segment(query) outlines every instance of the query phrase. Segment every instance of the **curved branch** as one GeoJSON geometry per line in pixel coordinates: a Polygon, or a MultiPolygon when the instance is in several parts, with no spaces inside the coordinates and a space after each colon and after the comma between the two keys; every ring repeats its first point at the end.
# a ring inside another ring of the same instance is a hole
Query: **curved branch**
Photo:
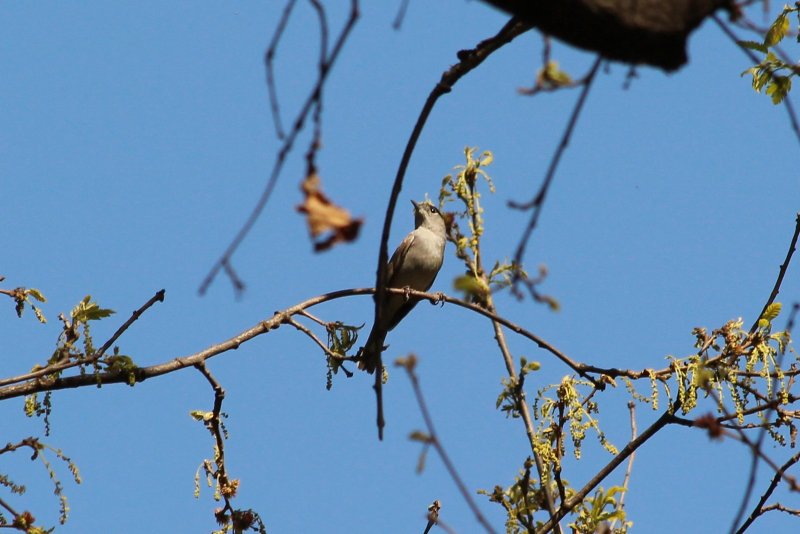
{"type": "Polygon", "coordinates": [[[767,309],[774,301],[779,293],[784,277],[796,249],[797,242],[800,235],[800,212],[798,212],[795,221],[796,225],[794,231],[788,250],[783,263],[779,266],[779,273],[774,285],[772,291],[761,312],[751,327],[750,332],[755,332],[759,319],[763,316],[767,309]]]}
{"type": "Polygon", "coordinates": [[[375,300],[375,324],[380,324],[382,303],[385,297],[386,264],[388,259],[388,242],[393,216],[408,164],[415,147],[430,114],[439,97],[450,92],[453,86],[464,76],[477,67],[494,52],[531,28],[529,24],[521,22],[516,18],[511,18],[495,36],[481,42],[473,49],[459,51],[457,55],[460,61],[444,72],[436,85],[427,98],[407,143],[394,181],[386,211],[380,245],[376,275],[376,285],[378,289],[375,300]]]}
{"type": "MultiPolygon", "coordinates": [[[[289,318],[322,303],[346,297],[376,294],[374,288],[354,288],[336,291],[313,297],[276,313],[271,317],[227,340],[190,355],[180,357],[155,365],[134,369],[133,374],[138,382],[196,365],[222,353],[237,349],[243,343],[277,328],[289,322],[289,318]]],[[[52,380],[31,379],[21,383],[0,388],[0,401],[44,391],[50,391],[91,386],[95,387],[99,384],[128,383],[128,372],[108,371],[95,374],[88,374],[57,378],[52,380]]],[[[404,289],[387,288],[386,292],[403,295],[407,294],[434,302],[448,302],[478,313],[505,326],[516,333],[529,339],[561,360],[588,380],[593,379],[585,373],[588,366],[571,359],[543,339],[510,321],[485,310],[474,304],[441,294],[436,294],[404,289]]],[[[52,369],[48,369],[48,373],[52,373],[52,369]]]]}

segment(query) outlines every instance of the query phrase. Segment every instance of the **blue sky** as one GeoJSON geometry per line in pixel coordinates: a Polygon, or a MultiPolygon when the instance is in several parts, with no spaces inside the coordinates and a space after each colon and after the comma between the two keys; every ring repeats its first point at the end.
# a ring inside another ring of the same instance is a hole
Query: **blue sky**
{"type": "MultiPolygon", "coordinates": [[[[57,318],[87,294],[118,314],[94,326],[95,339],[104,340],[157,290],[166,288],[166,301],[152,308],[117,343],[142,367],[187,355],[233,336],[286,307],[329,290],[372,285],[384,209],[400,156],[424,99],[458,52],[497,32],[507,17],[478,2],[446,1],[427,5],[412,1],[401,31],[392,31],[395,3],[368,3],[326,86],[322,149],[317,159],[326,193],[366,221],[358,242],[314,255],[303,219],[296,213],[307,133],[300,140],[263,215],[233,260],[248,289],[239,300],[221,277],[201,299],[196,288],[245,219],[261,191],[278,150],[264,82],[263,55],[283,6],[279,3],[4,3],[0,8],[0,124],[2,287],[38,287],[47,297],[45,327],[28,314],[19,321],[7,302],[0,328],[6,346],[0,376],[19,375],[51,355],[59,331],[57,318]]],[[[796,142],[783,109],[750,89],[747,58],[710,22],[690,39],[690,64],[671,76],[645,67],[625,90],[626,67],[615,63],[600,72],[558,173],[526,258],[527,266],[547,265],[550,275],[541,289],[562,304],[560,313],[501,294],[498,309],[578,360],[602,366],[664,368],[666,356],[691,354],[693,326],[717,327],[739,316],[752,323],[770,292],[800,208],[796,142]]],[[[370,377],[338,378],[326,392],[324,357],[308,338],[284,327],[208,362],[226,391],[228,469],[242,481],[237,506],[260,511],[270,532],[409,532],[423,529],[425,508],[434,498],[443,501],[442,518],[460,533],[479,529],[438,458],[430,455],[423,475],[413,472],[420,447],[406,436],[423,425],[408,379],[395,369],[385,390],[387,438],[377,442],[370,377]]],[[[212,492],[205,487],[199,500],[192,496],[195,468],[211,454],[212,438],[188,411],[212,409],[213,394],[199,372],[187,370],[127,388],[120,385],[55,393],[50,442],[78,464],[85,482],[77,488],[60,468],[71,507],[70,521],[57,532],[202,532],[214,529],[212,492]]],[[[575,91],[524,97],[515,90],[532,83],[541,57],[541,39],[529,33],[501,50],[441,99],[428,122],[408,170],[389,245],[392,250],[412,225],[409,198],[436,197],[441,178],[462,162],[465,145],[493,151],[496,194],[486,194],[485,258],[511,257],[528,215],[506,209],[506,200],[528,200],[538,186],[577,96],[575,91]]],[[[527,454],[523,426],[493,408],[505,371],[488,322],[461,309],[422,304],[390,336],[386,360],[414,351],[420,359],[419,377],[442,442],[471,490],[511,484],[527,454]]],[[[637,532],[708,532],[728,529],[745,483],[750,456],[737,442],[712,442],[700,431],[669,427],[638,452],[626,505],[637,532]]],[[[313,11],[301,2],[278,51],[276,73],[285,124],[301,105],[315,74],[318,39],[313,11]]],[[[20,455],[4,455],[1,470],[28,486],[27,498],[10,500],[20,509],[30,508],[44,526],[56,524],[57,504],[45,472],[20,455]]],[[[630,433],[625,391],[611,391],[601,401],[603,427],[614,444],[623,447],[630,433]]],[[[511,337],[513,352],[542,362],[542,370],[529,378],[529,393],[568,374],[568,369],[523,340],[511,337]]],[[[372,299],[358,296],[315,308],[321,318],[359,324],[371,321],[372,299]]],[[[42,433],[42,423],[24,418],[21,398],[0,405],[4,442],[42,433]]],[[[567,478],[578,487],[611,458],[588,438],[582,462],[567,462],[567,478]]],[[[556,44],[554,56],[576,78],[588,69],[594,57],[556,44]]],[[[448,292],[462,268],[450,254],[433,289],[448,292]]],[[[797,265],[789,270],[779,301],[800,300],[797,265]]],[[[787,531],[788,519],[774,512],[758,521],[754,531],[787,531]]],[[[483,513],[502,530],[502,510],[478,497],[483,513]]],[[[641,405],[637,413],[640,430],[658,415],[641,405]]],[[[796,508],[797,497],[780,490],[781,501],[796,508]]],[[[331,26],[338,29],[346,12],[332,12],[331,26]]],[[[767,452],[782,461],[790,452],[769,448],[767,452]]],[[[604,486],[622,483],[619,471],[604,486]]]]}

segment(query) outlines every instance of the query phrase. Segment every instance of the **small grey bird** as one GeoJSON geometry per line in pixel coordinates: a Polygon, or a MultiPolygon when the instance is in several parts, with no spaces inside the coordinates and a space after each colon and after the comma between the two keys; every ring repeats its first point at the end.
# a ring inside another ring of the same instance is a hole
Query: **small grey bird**
{"type": "MultiPolygon", "coordinates": [[[[443,263],[446,238],[446,227],[444,218],[438,209],[428,201],[418,203],[412,200],[416,228],[405,237],[393,254],[387,265],[386,280],[386,287],[403,289],[407,287],[419,291],[427,291],[433,283],[443,263]]],[[[381,324],[374,325],[361,353],[363,359],[358,366],[373,374],[377,365],[379,355],[384,349],[384,341],[388,331],[393,329],[410,311],[417,303],[419,299],[402,295],[386,293],[381,314],[381,324]]]]}

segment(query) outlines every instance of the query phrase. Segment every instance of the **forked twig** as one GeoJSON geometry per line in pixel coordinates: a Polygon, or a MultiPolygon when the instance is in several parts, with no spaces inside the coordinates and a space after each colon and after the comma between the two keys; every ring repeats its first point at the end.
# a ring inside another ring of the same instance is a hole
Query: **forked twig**
{"type": "Polygon", "coordinates": [[[296,3],[296,0],[288,0],[281,17],[265,54],[265,67],[267,79],[267,85],[270,101],[271,111],[278,139],[284,139],[285,135],[280,116],[280,110],[274,78],[274,69],[273,62],[276,51],[282,35],[286,27],[292,11],[296,3]]]}
{"type": "MultiPolygon", "coordinates": [[[[556,151],[554,153],[544,179],[537,193],[531,201],[524,203],[508,202],[509,206],[516,209],[525,210],[532,209],[533,211],[515,252],[513,264],[521,265],[530,237],[536,226],[550,186],[554,177],[560,160],[567,147],[599,67],[603,58],[598,57],[584,80],[584,84],[556,151]]],[[[512,291],[515,295],[520,295],[517,284],[524,281],[520,272],[516,271],[513,278],[512,291]]],[[[528,286],[529,292],[532,286],[528,286]]]]}
{"type": "Polygon", "coordinates": [[[287,157],[290,152],[299,133],[303,130],[305,122],[312,110],[319,109],[322,95],[323,86],[330,72],[359,16],[358,0],[351,0],[350,14],[326,60],[321,63],[316,82],[305,102],[298,113],[291,130],[285,139],[278,153],[269,178],[263,191],[250,214],[234,238],[221,256],[210,270],[198,289],[199,295],[203,296],[221,269],[225,270],[233,284],[237,294],[243,290],[244,285],[235,272],[231,264],[232,256],[254,225],[270,198],[282,170],[287,157]]]}

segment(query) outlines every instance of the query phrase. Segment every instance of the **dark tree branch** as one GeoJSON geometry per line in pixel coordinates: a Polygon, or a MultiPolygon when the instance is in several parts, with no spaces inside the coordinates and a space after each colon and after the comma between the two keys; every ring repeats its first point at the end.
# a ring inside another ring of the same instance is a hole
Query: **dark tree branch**
{"type": "Polygon", "coordinates": [[[285,135],[280,116],[280,110],[274,78],[274,69],[273,62],[276,51],[282,35],[286,27],[292,11],[296,3],[296,0],[288,0],[265,55],[265,67],[267,79],[267,85],[270,101],[271,111],[278,139],[284,139],[285,135]]]}
{"type": "Polygon", "coordinates": [[[781,466],[780,470],[775,473],[769,485],[748,517],[740,527],[736,530],[736,534],[741,534],[745,532],[758,517],[766,511],[765,506],[766,502],[773,493],[781,479],[783,474],[800,460],[800,453],[797,453],[781,466]]]}
{"type": "Polygon", "coordinates": [[[774,302],[778,295],[785,275],[795,251],[798,239],[800,235],[800,211],[796,216],[794,233],[791,239],[789,247],[783,263],[779,267],[779,273],[769,297],[764,305],[761,312],[752,325],[750,332],[755,332],[759,320],[766,311],[769,306],[774,302]]]}
{"type": "MultiPolygon", "coordinates": [[[[680,407],[675,402],[672,407],[663,413],[661,417],[636,438],[631,441],[580,490],[575,493],[572,497],[562,504],[556,512],[555,520],[559,521],[578,505],[606,477],[642,445],[668,424],[677,422],[672,414],[680,407]]],[[[551,531],[554,526],[554,520],[551,519],[535,532],[541,534],[551,531]]]]}
{"type": "Polygon", "coordinates": [[[233,512],[233,507],[231,506],[230,499],[232,495],[231,490],[235,495],[235,484],[231,485],[227,472],[225,461],[225,452],[221,418],[223,417],[221,410],[225,396],[225,392],[221,385],[207,368],[204,361],[200,361],[193,366],[204,376],[211,386],[214,392],[214,403],[211,417],[204,423],[214,438],[216,447],[215,456],[216,472],[214,474],[222,496],[225,502],[225,506],[222,511],[217,512],[218,516],[227,511],[233,512]]]}
{"type": "MultiPolygon", "coordinates": [[[[512,18],[495,36],[480,42],[474,49],[458,51],[459,63],[455,64],[442,74],[441,78],[427,98],[404,150],[395,178],[386,210],[378,257],[378,264],[376,270],[375,325],[381,324],[383,303],[385,299],[386,266],[388,258],[388,242],[393,216],[406,171],[417,142],[432,110],[439,98],[452,90],[453,85],[468,73],[477,67],[495,51],[530,29],[529,25],[512,18]]],[[[382,363],[379,356],[377,364],[376,379],[374,387],[376,394],[378,434],[381,438],[385,422],[382,412],[382,381],[377,378],[381,373],[382,363]]]]}
{"type": "Polygon", "coordinates": [[[532,24],[543,33],[553,36],[573,46],[598,53],[606,59],[621,61],[630,64],[644,64],[670,71],[678,69],[688,61],[686,46],[688,36],[712,13],[720,7],[733,11],[733,0],[637,0],[633,2],[625,0],[484,0],[489,3],[532,24]]]}

